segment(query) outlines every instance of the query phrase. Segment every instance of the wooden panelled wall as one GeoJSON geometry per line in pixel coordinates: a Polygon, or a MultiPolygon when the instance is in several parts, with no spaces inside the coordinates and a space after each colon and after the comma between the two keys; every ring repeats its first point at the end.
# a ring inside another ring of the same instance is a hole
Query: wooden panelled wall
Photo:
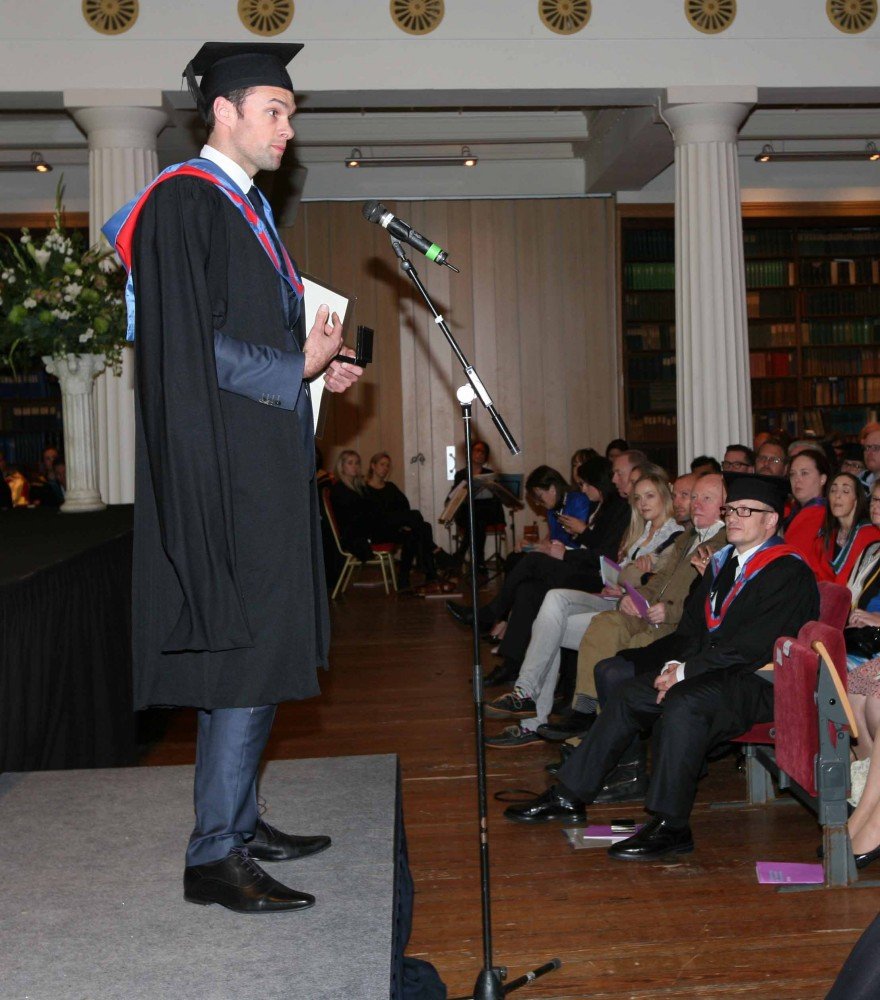
{"type": "MultiPolygon", "coordinates": [[[[526,473],[545,462],[567,474],[571,452],[588,444],[600,450],[621,430],[619,347],[617,343],[614,204],[611,200],[555,199],[409,202],[387,203],[392,211],[450,251],[450,260],[462,270],[458,275],[411,252],[415,266],[523,450],[511,457],[485,410],[475,403],[475,432],[492,447],[491,465],[500,472],[526,473]]],[[[446,478],[446,445],[457,444],[457,465],[463,464],[463,429],[455,391],[465,380],[443,336],[415,289],[401,272],[385,231],[362,220],[360,203],[302,203],[295,223],[283,236],[304,271],[358,298],[348,339],[352,345],[357,322],[375,329],[374,362],[354,392],[332,400],[321,445],[328,469],[342,448],[356,448],[366,462],[373,451],[388,450],[393,460],[392,478],[431,521],[435,519],[450,486],[446,478]]]]}

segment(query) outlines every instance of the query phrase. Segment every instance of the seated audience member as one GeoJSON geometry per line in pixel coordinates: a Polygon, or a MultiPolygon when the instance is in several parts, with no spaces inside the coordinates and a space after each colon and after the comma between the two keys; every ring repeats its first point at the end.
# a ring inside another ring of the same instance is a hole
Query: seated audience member
{"type": "Polygon", "coordinates": [[[863,451],[860,445],[852,443],[847,443],[844,448],[844,453],[838,471],[844,472],[848,472],[856,476],[868,489],[868,484],[865,484],[864,478],[867,471],[863,458],[863,451]]]}
{"type": "Polygon", "coordinates": [[[755,473],[766,475],[785,476],[787,472],[787,459],[785,447],[779,438],[768,436],[757,449],[755,457],[755,473]]]}
{"type": "Polygon", "coordinates": [[[570,468],[570,488],[575,491],[580,491],[580,483],[577,474],[577,469],[583,464],[590,459],[598,456],[598,452],[592,448],[582,448],[575,451],[571,457],[570,468]]]}
{"type": "Polygon", "coordinates": [[[732,444],[727,446],[721,465],[722,472],[729,473],[755,473],[755,453],[747,446],[739,444],[732,444]]]}
{"type": "MultiPolygon", "coordinates": [[[[864,868],[880,856],[880,739],[877,734],[880,729],[880,659],[875,658],[865,662],[849,675],[848,682],[849,696],[857,719],[859,735],[857,748],[861,759],[870,761],[865,783],[857,804],[848,821],[848,830],[857,868],[864,868]]],[[[880,615],[873,613],[872,620],[880,621],[880,615]]]]}
{"type": "MultiPolygon", "coordinates": [[[[494,718],[535,712],[535,718],[525,718],[519,725],[520,733],[509,733],[507,742],[498,742],[504,735],[486,741],[491,746],[520,746],[538,739],[534,732],[549,718],[561,660],[561,646],[575,648],[592,618],[616,602],[620,595],[619,589],[605,586],[600,594],[589,594],[583,591],[560,588],[548,592],[532,627],[532,634],[513,691],[487,704],[486,715],[494,718]]],[[[673,490],[673,518],[683,530],[690,526],[690,503],[692,474],[676,480],[673,490]]],[[[623,570],[622,577],[627,576],[627,564],[634,572],[630,578],[636,585],[640,582],[644,565],[636,566],[641,557],[632,562],[625,555],[620,564],[623,570]]],[[[636,483],[634,498],[639,505],[638,493],[652,480],[646,479],[642,484],[636,483]]],[[[666,553],[674,553],[675,545],[665,548],[666,553]]],[[[651,511],[642,509],[642,517],[648,517],[651,511]]]]}
{"type": "Polygon", "coordinates": [[[652,774],[645,803],[651,818],[639,832],[607,849],[611,858],[648,861],[671,853],[689,853],[694,847],[689,820],[706,755],[712,748],[773,717],[773,685],[755,672],[771,660],[774,641],[781,635],[796,635],[801,626],[819,614],[819,596],[815,578],[805,562],[777,536],[787,496],[787,483],[777,477],[743,475],[731,480],[724,513],[729,545],[715,553],[674,634],[659,641],[665,662],[657,676],[641,675],[618,688],[579,747],[559,769],[557,784],[527,805],[509,807],[504,815],[515,822],[586,822],[585,806],[598,795],[608,774],[637,735],[663,719],[655,738],[652,774]]]}
{"type": "Polygon", "coordinates": [[[861,483],[849,473],[838,473],[830,482],[825,518],[818,537],[814,543],[814,563],[817,579],[846,584],[853,567],[864,549],[869,543],[880,539],[880,530],[872,525],[868,518],[868,505],[866,493],[861,483]]]}
{"type": "Polygon", "coordinates": [[[633,482],[633,470],[648,462],[647,456],[639,450],[631,449],[621,453],[611,460],[612,472],[611,480],[622,498],[628,499],[633,482]]]}
{"type": "MultiPolygon", "coordinates": [[[[442,587],[437,578],[436,564],[451,563],[450,557],[435,544],[432,529],[418,510],[412,508],[406,495],[388,478],[391,470],[391,458],[386,451],[375,453],[370,459],[364,484],[365,492],[382,516],[387,526],[400,532],[412,532],[416,565],[424,572],[428,586],[419,590],[424,593],[442,593],[442,587]]],[[[401,573],[403,573],[403,560],[401,560],[401,573]]]]}
{"type": "Polygon", "coordinates": [[[27,478],[18,467],[11,465],[7,465],[6,470],[5,481],[9,489],[11,498],[11,504],[13,508],[26,508],[29,503],[29,484],[27,478]]]}
{"type": "Polygon", "coordinates": [[[805,450],[824,450],[821,446],[821,444],[815,437],[810,438],[802,438],[793,440],[788,446],[787,453],[790,460],[805,450]]]}
{"type": "Polygon", "coordinates": [[[862,482],[866,489],[870,489],[880,474],[880,424],[873,422],[863,427],[858,438],[862,448],[865,470],[861,477],[862,482]]]}
{"type": "Polygon", "coordinates": [[[580,488],[572,490],[558,471],[546,465],[542,465],[533,470],[526,479],[525,488],[531,500],[537,505],[545,510],[548,528],[548,537],[544,540],[531,545],[530,551],[548,552],[552,541],[558,541],[567,546],[573,545],[573,538],[578,532],[571,532],[565,525],[574,522],[585,525],[588,519],[591,505],[590,500],[580,488]]]}
{"type": "Polygon", "coordinates": [[[693,488],[690,513],[691,527],[677,539],[662,567],[639,591],[649,604],[648,617],[642,619],[632,599],[624,597],[616,611],[608,611],[596,616],[583,636],[578,653],[577,679],[570,713],[557,723],[542,729],[541,734],[550,739],[563,739],[584,733],[595,722],[602,673],[607,669],[627,679],[635,674],[630,660],[626,659],[626,651],[642,648],[675,631],[682,617],[685,600],[715,551],[727,543],[721,512],[725,494],[724,480],[720,475],[706,474],[697,478],[693,488]]]}
{"type": "MultiPolygon", "coordinates": [[[[529,641],[513,691],[489,703],[485,713],[494,718],[534,711],[536,716],[506,730],[498,736],[486,740],[487,745],[499,748],[519,747],[540,740],[535,730],[549,719],[560,660],[560,650],[569,617],[586,612],[597,613],[606,609],[624,593],[621,587],[606,585],[599,595],[570,589],[554,589],[547,594],[532,625],[529,641]]],[[[636,583],[640,582],[644,571],[651,571],[651,559],[667,549],[683,530],[672,515],[672,497],[666,479],[653,475],[639,478],[629,499],[633,511],[628,534],[623,543],[619,555],[622,579],[626,579],[628,568],[634,571],[630,578],[636,583]]]]}
{"type": "Polygon", "coordinates": [[[690,464],[690,471],[698,475],[709,473],[720,474],[722,471],[720,463],[713,457],[705,455],[701,455],[693,459],[690,464]]]}
{"type": "MultiPolygon", "coordinates": [[[[492,671],[486,679],[487,685],[514,681],[530,635],[531,625],[547,592],[556,587],[570,587],[594,592],[602,589],[599,556],[616,557],[630,517],[630,508],[611,480],[611,465],[605,458],[597,457],[584,464],[578,471],[584,492],[595,506],[583,531],[573,538],[576,549],[567,549],[561,542],[552,542],[549,553],[528,553],[507,576],[498,595],[479,611],[479,624],[486,632],[510,613],[510,623],[498,650],[505,659],[501,666],[492,671]]],[[[470,606],[448,600],[446,608],[462,624],[471,625],[473,620],[470,606]]]]}
{"type": "Polygon", "coordinates": [[[606,447],[605,456],[611,462],[620,455],[630,450],[629,445],[625,439],[620,438],[612,440],[606,447]]]}
{"type": "MultiPolygon", "coordinates": [[[[325,573],[325,580],[328,591],[332,592],[344,564],[345,560],[338,551],[332,531],[321,505],[320,510],[323,561],[325,573]]],[[[331,487],[334,481],[332,476],[324,467],[324,460],[322,452],[316,443],[315,451],[316,486],[320,497],[323,490],[331,487]]]]}
{"type": "MultiPolygon", "coordinates": [[[[868,544],[855,564],[846,583],[851,595],[852,609],[844,635],[846,640],[848,667],[850,671],[866,661],[880,657],[880,540],[868,544]]],[[[880,480],[872,488],[869,503],[869,517],[873,526],[880,527],[880,480]]],[[[865,749],[870,749],[870,741],[864,743],[860,736],[855,755],[860,758],[866,756],[865,749]]],[[[862,733],[864,717],[859,719],[859,732],[862,733]]]]}
{"type": "MultiPolygon", "coordinates": [[[[504,507],[485,485],[475,484],[474,506],[475,522],[475,544],[477,556],[477,575],[488,576],[485,560],[486,529],[489,525],[505,523],[504,507]]],[[[470,542],[468,507],[466,501],[456,511],[455,520],[459,533],[459,541],[456,558],[460,564],[469,550],[470,542]]],[[[471,454],[474,477],[494,474],[494,470],[486,464],[489,457],[489,444],[476,439],[471,445],[471,454]]],[[[453,489],[467,478],[467,469],[464,467],[456,471],[453,483],[453,489]]]]}
{"type": "Polygon", "coordinates": [[[30,496],[31,502],[44,507],[59,507],[65,500],[65,466],[58,450],[53,447],[47,447],[43,452],[36,474],[30,483],[30,496]]]}
{"type": "MultiPolygon", "coordinates": [[[[371,557],[371,543],[395,542],[400,544],[401,552],[398,585],[401,590],[410,586],[409,575],[416,557],[423,557],[423,535],[418,526],[423,520],[418,512],[409,511],[410,516],[388,518],[367,493],[361,473],[361,460],[357,452],[347,449],[340,453],[335,470],[337,482],[330,488],[330,498],[339,528],[343,547],[364,562],[371,557]]],[[[429,582],[436,579],[436,571],[430,551],[422,567],[429,582]]]]}
{"type": "Polygon", "coordinates": [[[825,522],[827,510],[825,491],[831,476],[831,469],[824,453],[814,449],[806,449],[793,458],[790,463],[789,480],[793,502],[782,524],[782,532],[787,544],[796,549],[805,559],[817,575],[823,572],[822,565],[825,560],[816,543],[825,522]]]}

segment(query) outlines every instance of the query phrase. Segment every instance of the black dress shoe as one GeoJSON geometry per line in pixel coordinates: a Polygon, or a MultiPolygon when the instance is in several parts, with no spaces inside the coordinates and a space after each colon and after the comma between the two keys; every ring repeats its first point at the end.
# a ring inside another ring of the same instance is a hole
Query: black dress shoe
{"type": "Polygon", "coordinates": [[[327,849],[331,844],[331,838],[325,835],[309,836],[298,836],[286,834],[274,828],[262,820],[258,820],[254,837],[245,845],[251,858],[265,862],[279,862],[304,858],[327,849]]]}
{"type": "Polygon", "coordinates": [[[880,846],[879,846],[868,852],[854,855],[856,868],[860,870],[868,866],[880,857],[880,846]]]}
{"type": "Polygon", "coordinates": [[[507,662],[502,662],[483,678],[483,683],[485,687],[499,686],[509,684],[513,682],[517,679],[519,672],[518,666],[512,668],[507,662]]]}
{"type": "Polygon", "coordinates": [[[450,600],[446,600],[445,605],[447,610],[455,620],[464,625],[470,627],[473,623],[473,612],[471,606],[463,603],[450,600]]]}
{"type": "Polygon", "coordinates": [[[505,818],[517,823],[541,823],[555,821],[576,824],[586,824],[586,815],[584,804],[576,799],[567,797],[558,790],[560,786],[554,785],[546,792],[526,805],[508,807],[504,813],[505,818]]]}
{"type": "Polygon", "coordinates": [[[618,765],[607,778],[605,783],[600,791],[593,800],[595,804],[625,802],[643,799],[647,791],[648,781],[645,765],[634,762],[626,762],[618,765]]]}
{"type": "Polygon", "coordinates": [[[689,826],[678,828],[670,827],[668,821],[659,817],[654,817],[642,829],[632,836],[609,847],[607,852],[611,857],[621,860],[652,860],[672,853],[681,854],[693,852],[694,846],[693,837],[689,826]]]}
{"type": "Polygon", "coordinates": [[[224,859],[206,864],[186,867],[184,873],[184,898],[189,902],[205,905],[216,903],[240,913],[265,913],[304,909],[312,906],[316,902],[313,896],[288,888],[271,877],[250,858],[245,848],[235,848],[224,859]]]}
{"type": "Polygon", "coordinates": [[[572,710],[555,723],[547,723],[538,727],[537,731],[543,739],[553,742],[562,742],[573,736],[582,736],[586,734],[595,722],[597,718],[596,713],[582,713],[576,710],[572,710]]]}

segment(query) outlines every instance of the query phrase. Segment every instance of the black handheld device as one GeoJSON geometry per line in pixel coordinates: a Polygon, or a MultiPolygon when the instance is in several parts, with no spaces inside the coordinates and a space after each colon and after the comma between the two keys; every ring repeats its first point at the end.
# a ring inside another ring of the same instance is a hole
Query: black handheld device
{"type": "Polygon", "coordinates": [[[360,325],[357,328],[357,333],[354,358],[341,354],[337,354],[334,359],[341,362],[345,362],[358,365],[360,367],[366,367],[373,359],[373,344],[374,330],[366,326],[360,325]]]}

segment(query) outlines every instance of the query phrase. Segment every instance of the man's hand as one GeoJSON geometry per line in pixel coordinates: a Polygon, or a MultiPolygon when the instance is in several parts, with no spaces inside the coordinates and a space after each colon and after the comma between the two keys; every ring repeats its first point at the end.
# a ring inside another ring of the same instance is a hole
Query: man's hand
{"type": "Polygon", "coordinates": [[[652,554],[647,554],[640,556],[634,561],[634,565],[644,573],[649,573],[653,571],[654,563],[654,558],[652,554]]]}
{"type": "Polygon", "coordinates": [[[699,545],[690,559],[690,564],[703,576],[711,558],[711,551],[709,547],[705,545],[699,545]]]}
{"type": "Polygon", "coordinates": [[[677,681],[676,671],[678,666],[680,665],[679,661],[670,661],[665,664],[663,669],[654,682],[654,686],[658,693],[656,701],[657,705],[661,703],[669,690],[677,681]]]}
{"type": "MultiPolygon", "coordinates": [[[[329,392],[343,392],[356,382],[364,372],[363,368],[356,365],[337,361],[332,361],[324,376],[325,385],[329,392]]],[[[354,357],[353,351],[344,347],[341,353],[348,357],[354,357]]]]}
{"type": "Polygon", "coordinates": [[[631,597],[628,594],[623,597],[619,605],[618,610],[625,614],[632,616],[638,616],[639,613],[631,597]]]}
{"type": "Polygon", "coordinates": [[[326,388],[332,392],[342,392],[354,384],[363,373],[363,369],[356,365],[333,360],[337,354],[341,353],[349,357],[355,357],[351,350],[342,348],[342,323],[338,315],[334,312],[331,319],[329,307],[323,303],[318,309],[315,322],[306,340],[303,350],[305,361],[303,377],[307,379],[313,378],[326,369],[325,378],[326,388]]]}
{"type": "Polygon", "coordinates": [[[603,588],[600,594],[601,597],[607,599],[612,600],[620,598],[624,592],[622,588],[618,586],[610,584],[606,584],[603,588]]]}
{"type": "Polygon", "coordinates": [[[666,609],[667,605],[662,601],[649,607],[647,613],[647,620],[653,625],[658,626],[665,623],[666,619],[666,609]]]}

